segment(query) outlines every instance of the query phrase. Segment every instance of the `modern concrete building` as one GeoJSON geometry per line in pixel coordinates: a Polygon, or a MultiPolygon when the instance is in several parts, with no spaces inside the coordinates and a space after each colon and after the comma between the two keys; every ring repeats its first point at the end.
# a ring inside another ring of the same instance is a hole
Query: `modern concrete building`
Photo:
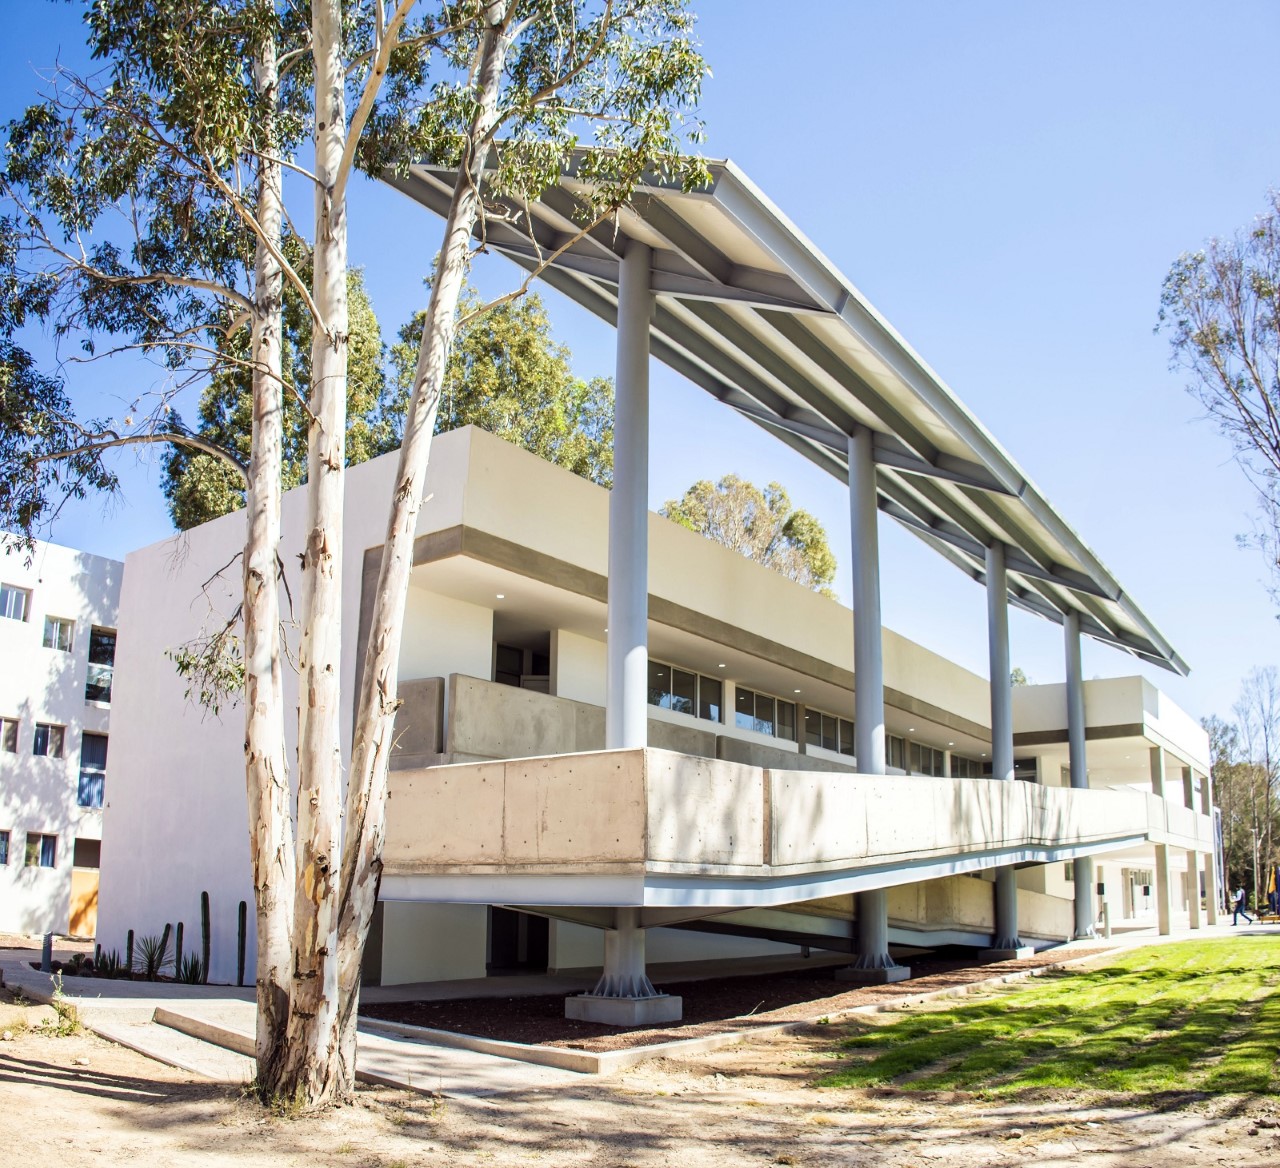
{"type": "Polygon", "coordinates": [[[94,936],[96,928],[105,767],[107,758],[118,606],[124,564],[52,544],[38,542],[30,559],[6,537],[0,537],[0,931],[94,936]]]}
{"type": "MultiPolygon", "coordinates": [[[[487,969],[603,967],[597,991],[566,1003],[571,1014],[622,1023],[678,1017],[680,1004],[649,984],[648,963],[823,948],[850,953],[850,980],[901,979],[911,949],[956,943],[1004,953],[1091,932],[1102,900],[1116,917],[1213,913],[1216,902],[1207,742],[1202,731],[1143,678],[1084,683],[1078,657],[1083,634],[1180,673],[1186,668],[1166,640],[1003,450],[896,333],[730,163],[715,163],[709,189],[687,194],[653,181],[611,230],[570,239],[581,192],[571,177],[487,232],[485,245],[523,263],[560,251],[545,279],[619,327],[615,483],[608,492],[470,428],[437,438],[420,513],[400,667],[401,697],[381,900],[365,974],[385,983],[482,975],[487,969]],[[853,612],[647,512],[649,352],[849,485],[852,526],[853,612]],[[880,627],[877,514],[897,520],[987,589],[991,664],[988,681],[880,627]],[[1011,691],[1007,605],[1063,624],[1065,684],[1011,691]]],[[[239,713],[212,720],[186,702],[165,655],[234,611],[244,519],[231,515],[128,557],[121,663],[110,788],[100,941],[195,916],[201,889],[214,899],[213,978],[231,976],[236,902],[250,899],[239,713]]],[[[343,688],[349,730],[394,456],[350,472],[344,546],[343,688]]],[[[446,203],[451,176],[419,167],[397,185],[432,208],[446,203]]],[[[285,497],[283,563],[302,546],[302,497],[285,497]]]]}

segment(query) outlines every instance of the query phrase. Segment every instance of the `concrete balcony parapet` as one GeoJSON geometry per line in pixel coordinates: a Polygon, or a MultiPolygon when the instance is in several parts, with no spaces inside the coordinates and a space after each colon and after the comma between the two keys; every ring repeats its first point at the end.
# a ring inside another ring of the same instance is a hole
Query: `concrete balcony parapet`
{"type": "Polygon", "coordinates": [[[633,749],[462,764],[392,772],[383,887],[389,898],[511,903],[686,905],[762,905],[904,883],[1013,863],[1057,861],[1156,841],[1207,852],[1212,836],[1208,817],[1138,791],[1075,790],[982,779],[913,778],[776,770],[652,749],[633,749]]]}

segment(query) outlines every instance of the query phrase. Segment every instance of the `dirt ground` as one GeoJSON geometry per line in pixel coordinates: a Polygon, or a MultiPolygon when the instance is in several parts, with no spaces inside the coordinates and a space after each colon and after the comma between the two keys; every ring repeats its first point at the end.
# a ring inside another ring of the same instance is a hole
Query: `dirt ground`
{"type": "MultiPolygon", "coordinates": [[[[565,1019],[564,995],[484,998],[366,1004],[361,1011],[366,1016],[484,1037],[594,1051],[605,1051],[706,1036],[717,1032],[746,1030],[821,1017],[901,998],[905,992],[924,994],[969,985],[996,975],[1041,969],[1062,959],[1049,950],[1027,959],[976,964],[971,954],[946,958],[913,959],[910,989],[902,983],[854,988],[836,981],[830,964],[809,969],[661,984],[664,991],[683,997],[683,1020],[660,1027],[625,1029],[565,1019]]],[[[1072,952],[1073,958],[1106,953],[1106,947],[1072,952]]]]}
{"type": "Polygon", "coordinates": [[[0,1006],[13,1037],[0,1043],[0,1145],[20,1153],[22,1162],[111,1167],[134,1161],[181,1168],[202,1164],[395,1168],[454,1164],[522,1168],[540,1164],[589,1168],[729,1168],[752,1165],[984,1168],[1081,1165],[1123,1168],[1218,1165],[1269,1168],[1280,1162],[1280,1099],[1235,1097],[1153,1101],[1057,1094],[1011,1104],[966,1096],[815,1088],[814,1082],[831,1064],[836,1027],[818,1027],[782,1038],[758,1040],[705,1055],[650,1063],[588,1085],[465,1101],[383,1089],[361,1090],[356,1104],[316,1118],[292,1119],[268,1115],[237,1091],[194,1081],[191,1076],[86,1034],[60,1038],[18,1028],[12,1007],[0,1006]]]}

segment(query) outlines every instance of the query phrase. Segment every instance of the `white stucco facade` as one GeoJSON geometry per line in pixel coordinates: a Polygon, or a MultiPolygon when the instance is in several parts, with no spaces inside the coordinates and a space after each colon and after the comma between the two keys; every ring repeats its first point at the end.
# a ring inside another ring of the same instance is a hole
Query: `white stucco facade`
{"type": "Polygon", "coordinates": [[[108,754],[112,693],[110,642],[116,631],[123,563],[39,541],[29,557],[4,535],[0,551],[0,830],[0,931],[92,935],[95,927],[102,817],[102,761],[108,754]]]}
{"type": "MultiPolygon", "coordinates": [[[[424,495],[400,663],[400,681],[423,683],[435,697],[401,712],[413,725],[416,763],[482,764],[489,760],[601,750],[604,731],[608,492],[469,427],[435,439],[424,495]]],[[[237,513],[137,551],[126,562],[107,804],[99,942],[122,949],[126,932],[153,933],[178,920],[197,928],[201,890],[211,898],[211,981],[236,979],[237,904],[248,902],[248,971],[254,945],[242,753],[242,710],[227,704],[216,717],[190,702],[167,654],[228,618],[235,604],[244,518],[237,513]]],[[[656,666],[680,671],[717,696],[716,712],[650,707],[649,744],[805,784],[803,770],[852,774],[855,760],[839,741],[825,747],[806,727],[828,725],[844,736],[853,718],[853,628],[850,610],[655,515],[649,515],[649,655],[656,666]],[[740,716],[746,695],[771,706],[774,728],[740,716]]],[[[909,775],[918,757],[938,782],[942,765],[980,769],[990,747],[990,690],[987,680],[888,630],[883,633],[890,774],[909,775]]],[[[386,983],[479,976],[498,961],[490,904],[533,904],[529,899],[418,898],[410,885],[387,880],[375,942],[377,977],[386,983]]],[[[1140,786],[1152,746],[1166,750],[1170,772],[1207,773],[1204,733],[1146,681],[1124,678],[1087,684],[1092,787],[1140,786]]],[[[343,554],[343,752],[348,756],[363,601],[393,479],[394,455],[350,470],[343,554]]],[[[847,897],[824,908],[743,910],[716,935],[653,926],[649,960],[797,951],[796,928],[848,939],[847,897]]],[[[971,906],[991,903],[983,872],[952,868],[944,886],[891,881],[890,923],[900,944],[917,944],[933,928],[945,943],[981,943],[989,926],[971,906]]],[[[1030,737],[1015,752],[1042,786],[1059,786],[1066,727],[1062,687],[1043,686],[1016,695],[1015,730],[1030,737]]],[[[1019,898],[1047,941],[1069,929],[1071,890],[1060,862],[1021,869],[1019,898]]],[[[599,963],[601,930],[560,918],[547,927],[545,967],[561,969],[599,963]]],[[[392,833],[476,839],[495,828],[481,810],[454,824],[427,813],[399,822],[393,774],[392,833]]],[[[281,556],[296,603],[304,499],[296,490],[285,496],[281,556]]],[[[285,670],[286,708],[297,707],[297,677],[285,670]]],[[[1188,854],[1171,847],[1175,871],[1188,854]]],[[[297,725],[289,718],[289,755],[297,725]]]]}

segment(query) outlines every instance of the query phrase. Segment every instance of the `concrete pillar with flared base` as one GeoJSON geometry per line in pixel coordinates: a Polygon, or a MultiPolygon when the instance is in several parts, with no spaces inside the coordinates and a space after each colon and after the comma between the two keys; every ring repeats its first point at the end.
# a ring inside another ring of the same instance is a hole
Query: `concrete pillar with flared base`
{"type": "MultiPolygon", "coordinates": [[[[1172,934],[1172,891],[1170,878],[1169,845],[1157,844],[1155,848],[1155,868],[1158,934],[1163,936],[1172,934]]],[[[1166,798],[1166,769],[1164,748],[1157,746],[1150,748],[1150,769],[1153,794],[1160,798],[1166,798]]]]}
{"type": "MultiPolygon", "coordinates": [[[[996,542],[986,550],[986,575],[988,614],[993,780],[1014,782],[1014,766],[1012,696],[1007,597],[1008,588],[1004,545],[996,542]]],[[[995,930],[992,949],[986,955],[994,959],[1006,959],[1031,955],[1032,949],[1023,945],[1018,932],[1017,882],[1015,868],[1006,865],[997,869],[994,890],[995,930]]]]}
{"type": "MultiPolygon", "coordinates": [[[[1084,699],[1079,614],[1073,610],[1064,617],[1064,637],[1066,668],[1066,694],[1070,785],[1072,789],[1088,789],[1086,745],[1086,720],[1084,699]]],[[[1073,861],[1074,917],[1074,939],[1088,939],[1096,936],[1095,925],[1097,914],[1094,897],[1093,862],[1091,857],[1082,857],[1073,861]]]]}
{"type": "MultiPolygon", "coordinates": [[[[878,547],[878,508],[875,465],[870,431],[861,427],[848,439],[848,454],[853,580],[855,720],[855,753],[859,774],[884,775],[886,770],[884,695],[878,547]]],[[[837,970],[837,978],[847,981],[870,983],[904,980],[910,976],[910,968],[896,963],[888,951],[887,891],[879,889],[857,894],[856,954],[851,966],[837,970]]]]}
{"type": "Polygon", "coordinates": [[[640,925],[638,908],[617,908],[615,915],[615,927],[605,932],[604,964],[601,976],[591,993],[566,998],[565,1017],[572,1019],[617,1026],[641,1026],[679,1020],[682,1015],[682,998],[657,992],[647,977],[645,963],[645,931],[640,925]]]}

